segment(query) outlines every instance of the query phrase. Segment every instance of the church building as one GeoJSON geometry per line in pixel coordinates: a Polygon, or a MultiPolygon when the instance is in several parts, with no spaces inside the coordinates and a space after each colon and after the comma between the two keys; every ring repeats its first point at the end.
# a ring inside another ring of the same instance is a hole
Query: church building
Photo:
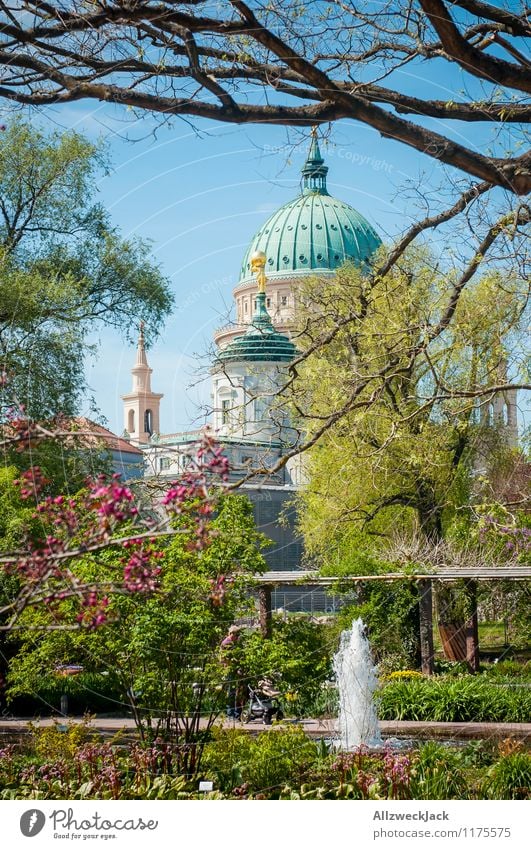
{"type": "MultiPolygon", "coordinates": [[[[368,265],[382,241],[368,221],[356,209],[329,194],[327,187],[327,169],[314,131],[303,169],[300,193],[270,216],[251,241],[243,259],[239,279],[233,291],[236,322],[217,330],[213,336],[218,350],[211,370],[212,430],[229,459],[232,479],[240,479],[249,468],[268,470],[296,444],[297,436],[275,395],[286,379],[288,367],[298,354],[290,334],[296,314],[299,287],[306,277],[328,277],[347,261],[363,266],[368,265]]],[[[181,473],[201,432],[159,433],[159,409],[163,394],[153,392],[142,327],[139,337],[131,391],[123,397],[125,439],[145,454],[145,476],[172,479],[181,473]]],[[[300,458],[293,457],[275,473],[256,476],[242,487],[253,503],[257,527],[274,542],[265,554],[269,570],[287,571],[301,567],[302,545],[295,532],[293,497],[302,482],[300,458]]],[[[335,601],[312,588],[287,587],[274,592],[273,606],[294,609],[322,609],[335,601]]],[[[516,428],[515,399],[511,399],[506,415],[511,426],[516,428]]]]}

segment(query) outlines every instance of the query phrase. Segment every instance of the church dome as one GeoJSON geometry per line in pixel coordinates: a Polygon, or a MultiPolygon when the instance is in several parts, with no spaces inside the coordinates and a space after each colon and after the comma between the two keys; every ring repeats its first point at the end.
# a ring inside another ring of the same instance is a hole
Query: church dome
{"type": "Polygon", "coordinates": [[[303,190],[301,195],[284,205],[270,217],[255,235],[243,260],[240,277],[240,283],[251,277],[251,256],[258,251],[264,252],[267,256],[265,271],[269,279],[303,273],[333,271],[348,261],[360,264],[366,263],[381,244],[379,236],[366,219],[352,207],[328,193],[326,185],[327,168],[321,155],[317,140],[314,136],[303,170],[303,190]]]}

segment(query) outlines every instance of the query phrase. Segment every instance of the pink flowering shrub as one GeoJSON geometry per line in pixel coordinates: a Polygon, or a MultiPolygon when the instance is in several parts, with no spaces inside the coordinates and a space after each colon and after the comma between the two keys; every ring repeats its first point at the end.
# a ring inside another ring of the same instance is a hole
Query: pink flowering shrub
{"type": "MultiPolygon", "coordinates": [[[[87,480],[84,488],[74,495],[50,493],[52,481],[37,464],[21,472],[14,482],[22,502],[35,504],[31,526],[21,540],[20,549],[16,555],[2,557],[3,571],[18,578],[20,589],[18,597],[1,611],[14,625],[25,606],[43,604],[58,613],[67,598],[76,602],[67,609],[81,627],[95,629],[109,620],[109,596],[114,592],[152,593],[158,590],[164,554],[160,547],[162,539],[177,533],[186,533],[189,547],[199,553],[211,543],[211,521],[220,494],[228,479],[229,466],[221,448],[206,431],[180,480],[173,481],[159,499],[167,514],[158,520],[140,510],[137,490],[121,481],[119,475],[100,475],[94,480],[87,480]],[[76,560],[100,556],[105,550],[122,551],[120,575],[111,568],[106,580],[88,581],[80,579],[75,566],[76,560]]],[[[69,442],[68,422],[59,419],[46,427],[26,419],[23,407],[8,404],[3,410],[4,449],[31,453],[32,447],[61,438],[69,442]]],[[[212,587],[212,598],[215,604],[223,604],[225,575],[215,577],[212,587]]]]}

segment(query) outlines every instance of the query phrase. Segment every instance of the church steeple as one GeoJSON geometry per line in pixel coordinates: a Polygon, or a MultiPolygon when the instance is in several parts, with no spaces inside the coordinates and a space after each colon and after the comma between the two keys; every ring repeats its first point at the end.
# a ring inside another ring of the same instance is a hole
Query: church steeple
{"type": "Polygon", "coordinates": [[[160,400],[164,394],[151,392],[151,375],[153,371],[149,366],[145,347],[144,330],[144,323],[140,322],[135,365],[131,368],[132,379],[132,392],[121,397],[124,402],[124,427],[132,442],[140,444],[147,444],[152,436],[160,431],[160,418],[159,414],[160,400]]]}
{"type": "Polygon", "coordinates": [[[143,365],[148,366],[147,359],[145,348],[144,329],[144,323],[142,320],[139,325],[139,336],[137,346],[137,358],[136,365],[143,365]]]}
{"type": "Polygon", "coordinates": [[[301,171],[303,178],[303,194],[316,194],[328,195],[326,180],[326,176],[328,172],[328,167],[324,165],[324,160],[320,151],[317,135],[317,127],[312,128],[312,138],[307,158],[305,163],[301,171]]]}
{"type": "Polygon", "coordinates": [[[139,329],[139,336],[137,346],[136,362],[132,370],[133,379],[132,392],[140,391],[150,393],[151,391],[151,375],[153,370],[149,367],[145,348],[144,329],[144,322],[140,322],[139,329]]]}

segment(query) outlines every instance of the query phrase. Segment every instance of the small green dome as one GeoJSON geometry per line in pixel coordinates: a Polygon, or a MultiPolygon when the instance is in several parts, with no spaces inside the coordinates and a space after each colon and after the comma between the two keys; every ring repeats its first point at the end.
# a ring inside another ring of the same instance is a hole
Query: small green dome
{"type": "Polygon", "coordinates": [[[327,168],[321,155],[317,139],[313,138],[308,158],[302,170],[303,178],[303,190],[301,195],[283,206],[271,216],[255,235],[245,255],[241,269],[240,283],[251,277],[250,257],[257,251],[263,251],[267,257],[265,271],[269,279],[305,272],[333,271],[347,261],[362,264],[368,262],[381,243],[379,236],[366,219],[351,206],[329,195],[326,185],[327,168]]]}
{"type": "Polygon", "coordinates": [[[217,363],[238,362],[291,362],[298,352],[295,346],[287,336],[275,330],[266,307],[266,294],[260,291],[256,296],[256,309],[251,322],[246,332],[242,335],[235,338],[217,354],[217,363]]]}

